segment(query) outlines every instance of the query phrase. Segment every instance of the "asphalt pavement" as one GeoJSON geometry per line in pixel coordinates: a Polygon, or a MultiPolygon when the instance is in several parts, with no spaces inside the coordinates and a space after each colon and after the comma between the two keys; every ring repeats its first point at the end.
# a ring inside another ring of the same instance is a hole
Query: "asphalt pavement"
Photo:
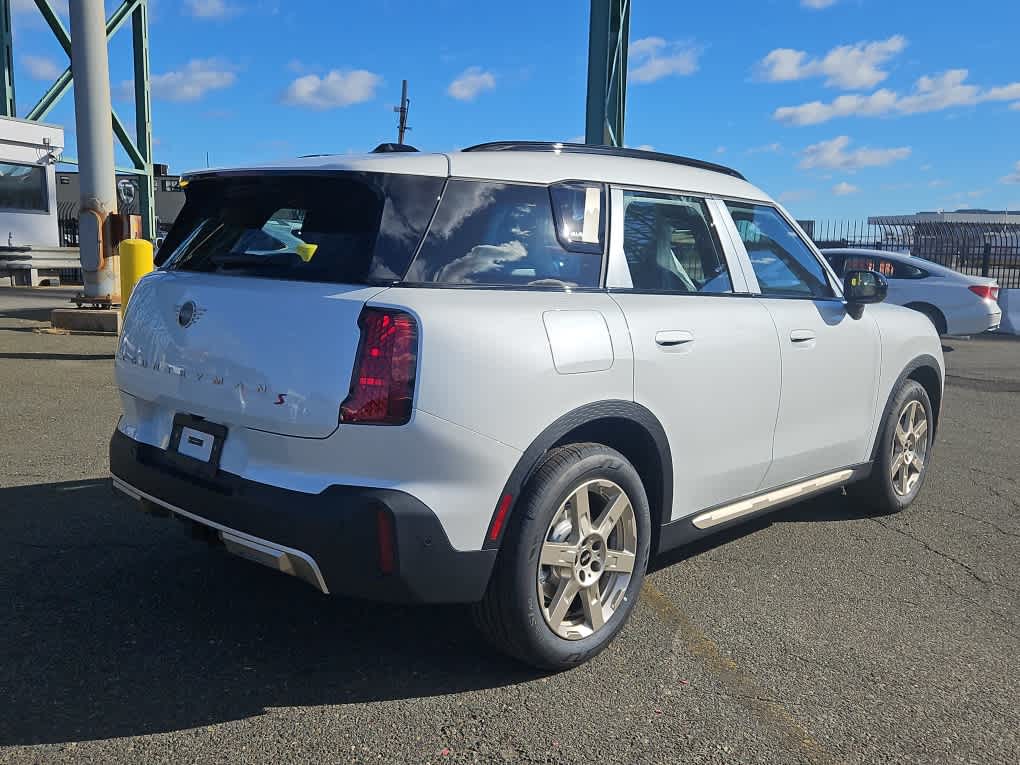
{"type": "Polygon", "coordinates": [[[536,762],[577,763],[1010,763],[1020,762],[1020,470],[1020,340],[989,338],[945,341],[949,373],[943,417],[928,483],[916,504],[898,516],[878,516],[839,494],[824,496],[658,562],[628,626],[607,652],[580,668],[552,676],[533,672],[492,653],[474,633],[464,608],[379,605],[322,596],[306,585],[192,541],[186,525],[141,514],[109,488],[106,449],[119,409],[112,378],[113,338],[42,334],[48,302],[67,299],[61,291],[0,291],[0,604],[0,763],[536,762]]]}

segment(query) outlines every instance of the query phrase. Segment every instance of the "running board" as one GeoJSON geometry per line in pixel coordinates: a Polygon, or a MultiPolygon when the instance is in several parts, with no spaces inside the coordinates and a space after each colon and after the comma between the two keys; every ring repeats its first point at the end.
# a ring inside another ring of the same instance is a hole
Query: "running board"
{"type": "Polygon", "coordinates": [[[700,514],[693,518],[692,524],[699,529],[706,529],[752,514],[760,512],[778,504],[790,502],[825,490],[846,482],[853,476],[855,470],[845,469],[771,491],[753,498],[743,500],[700,514]]]}

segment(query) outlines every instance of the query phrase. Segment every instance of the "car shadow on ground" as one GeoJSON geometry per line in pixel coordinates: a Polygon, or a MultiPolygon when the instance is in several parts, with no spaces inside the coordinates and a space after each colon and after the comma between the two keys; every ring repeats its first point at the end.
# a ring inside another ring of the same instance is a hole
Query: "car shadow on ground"
{"type": "Polygon", "coordinates": [[[112,493],[108,479],[0,488],[0,547],[5,565],[0,581],[0,597],[6,605],[0,624],[0,692],[5,710],[0,717],[0,745],[52,743],[146,734],[204,726],[254,716],[271,707],[339,704],[437,695],[521,683],[539,675],[487,649],[474,630],[465,607],[384,605],[324,596],[304,584],[188,539],[189,526],[171,519],[157,519],[134,510],[134,503],[112,493]]]}
{"type": "Polygon", "coordinates": [[[654,572],[682,562],[755,533],[773,524],[781,523],[828,522],[842,522],[852,520],[883,517],[888,514],[876,509],[860,498],[845,495],[840,491],[832,491],[752,519],[656,557],[648,567],[654,572]]]}

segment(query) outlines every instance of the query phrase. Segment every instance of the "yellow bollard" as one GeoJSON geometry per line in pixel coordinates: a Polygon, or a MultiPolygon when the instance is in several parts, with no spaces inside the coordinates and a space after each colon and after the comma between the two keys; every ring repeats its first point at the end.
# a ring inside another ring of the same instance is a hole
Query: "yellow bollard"
{"type": "Polygon", "coordinates": [[[154,269],[153,245],[150,241],[139,239],[125,239],[119,244],[118,251],[120,258],[121,310],[121,316],[124,316],[132,291],[139,280],[154,269]]]}

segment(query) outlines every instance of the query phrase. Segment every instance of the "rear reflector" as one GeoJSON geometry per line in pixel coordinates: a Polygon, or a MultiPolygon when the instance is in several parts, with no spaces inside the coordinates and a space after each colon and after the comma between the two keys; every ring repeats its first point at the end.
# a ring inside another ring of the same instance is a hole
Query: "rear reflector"
{"type": "Polygon", "coordinates": [[[998,285],[969,285],[969,290],[980,297],[987,300],[997,301],[998,297],[999,289],[998,285]]]}
{"type": "Polygon", "coordinates": [[[401,425],[409,421],[412,408],[417,357],[417,327],[414,317],[404,312],[386,309],[364,308],[359,319],[361,337],[352,377],[349,395],[341,405],[341,422],[362,424],[401,425]]]}
{"type": "Polygon", "coordinates": [[[377,530],[379,565],[380,572],[384,574],[392,574],[395,569],[395,544],[392,517],[388,511],[380,509],[377,512],[377,530]]]}
{"type": "Polygon", "coordinates": [[[504,495],[501,499],[494,517],[491,524],[488,536],[489,541],[498,541],[512,502],[512,495],[508,493],[504,495]]]}

